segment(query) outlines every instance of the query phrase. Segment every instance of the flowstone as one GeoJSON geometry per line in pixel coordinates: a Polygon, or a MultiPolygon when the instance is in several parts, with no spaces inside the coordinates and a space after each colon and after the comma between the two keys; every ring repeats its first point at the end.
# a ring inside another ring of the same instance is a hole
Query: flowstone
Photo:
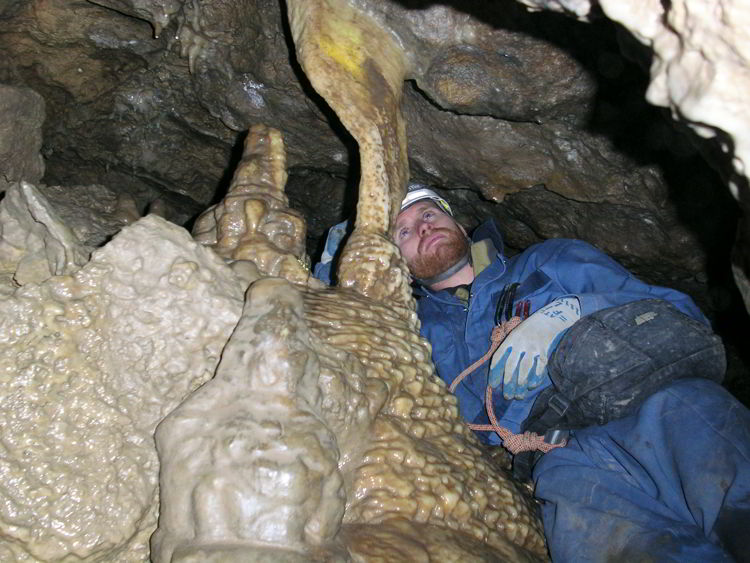
{"type": "MultiPolygon", "coordinates": [[[[278,171],[285,161],[279,132],[255,125],[246,139],[245,153],[225,201],[206,212],[197,225],[202,241],[227,257],[248,255],[250,241],[258,260],[246,270],[241,259],[233,263],[238,271],[252,271],[242,316],[223,353],[215,378],[194,393],[159,425],[156,437],[161,462],[159,527],[151,542],[154,561],[224,561],[399,560],[462,559],[533,560],[545,557],[545,545],[533,503],[527,491],[495,465],[460,419],[456,403],[430,365],[430,345],[418,336],[414,308],[373,299],[354,288],[326,288],[310,277],[299,256],[305,229],[289,229],[296,216],[288,209],[282,184],[268,181],[285,179],[278,171]],[[281,270],[278,264],[288,264],[291,281],[267,275],[281,270]]],[[[370,291],[378,283],[376,278],[361,286],[370,291]]]]}
{"type": "Polygon", "coordinates": [[[187,231],[151,215],[127,228],[95,253],[87,264],[71,274],[54,276],[41,283],[28,283],[0,302],[0,409],[4,419],[0,466],[3,486],[0,490],[0,558],[4,561],[46,561],[71,560],[142,561],[148,559],[147,541],[156,524],[158,508],[158,462],[153,442],[154,427],[192,391],[212,376],[221,351],[240,313],[242,289],[239,281],[215,254],[192,241],[187,231]]]}
{"type": "MultiPolygon", "coordinates": [[[[404,58],[395,41],[344,0],[289,2],[290,24],[304,69],[360,144],[362,165],[357,221],[338,269],[342,287],[328,288],[310,275],[304,249],[305,225],[284,196],[285,154],[280,132],[255,125],[247,137],[244,154],[225,200],[198,218],[194,241],[187,232],[153,215],[138,220],[93,254],[87,264],[69,260],[62,271],[51,268],[57,254],[47,252],[47,271],[0,302],[0,405],[6,421],[1,459],[0,558],[11,561],[320,561],[541,560],[547,554],[535,506],[527,489],[496,465],[458,416],[457,402],[434,372],[428,343],[421,338],[405,262],[387,236],[407,181],[405,134],[400,108],[404,58]]],[[[66,232],[64,249],[75,248],[77,237],[66,232]]],[[[61,239],[41,238],[52,247],[61,239]]]]}

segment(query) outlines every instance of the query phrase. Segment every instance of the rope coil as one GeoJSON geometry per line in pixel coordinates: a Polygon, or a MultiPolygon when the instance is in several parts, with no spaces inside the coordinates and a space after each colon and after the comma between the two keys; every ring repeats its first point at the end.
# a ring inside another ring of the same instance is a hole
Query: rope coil
{"type": "MultiPolygon", "coordinates": [[[[508,429],[499,425],[497,418],[494,412],[492,397],[493,392],[492,388],[488,383],[485,394],[485,407],[491,424],[477,424],[467,423],[470,429],[477,431],[495,431],[503,442],[503,446],[513,455],[526,451],[540,451],[544,453],[556,448],[566,446],[567,440],[557,444],[550,444],[544,441],[544,436],[531,432],[525,432],[521,434],[515,434],[508,429]]],[[[457,386],[470,374],[490,358],[509,334],[514,329],[521,323],[520,317],[516,316],[509,320],[494,327],[491,336],[491,344],[487,353],[460,373],[449,386],[449,391],[454,392],[457,386]]]]}

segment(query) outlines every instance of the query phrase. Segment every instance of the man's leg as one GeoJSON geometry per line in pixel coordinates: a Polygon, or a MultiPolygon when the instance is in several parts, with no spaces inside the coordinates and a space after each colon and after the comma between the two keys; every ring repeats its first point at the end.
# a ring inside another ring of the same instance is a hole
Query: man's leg
{"type": "Polygon", "coordinates": [[[577,431],[567,447],[554,450],[543,457],[534,470],[537,497],[544,502],[542,509],[545,531],[553,561],[731,561],[733,557],[740,561],[750,560],[750,412],[720,386],[708,380],[688,379],[674,382],[645,401],[636,414],[607,424],[577,431]]]}

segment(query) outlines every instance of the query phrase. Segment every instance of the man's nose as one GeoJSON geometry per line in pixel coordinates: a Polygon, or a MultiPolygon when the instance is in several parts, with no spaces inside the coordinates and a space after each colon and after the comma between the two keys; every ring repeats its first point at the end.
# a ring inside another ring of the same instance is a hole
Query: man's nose
{"type": "Polygon", "coordinates": [[[428,222],[424,221],[421,221],[418,227],[418,232],[420,237],[423,237],[424,235],[429,233],[432,229],[432,224],[428,222]]]}

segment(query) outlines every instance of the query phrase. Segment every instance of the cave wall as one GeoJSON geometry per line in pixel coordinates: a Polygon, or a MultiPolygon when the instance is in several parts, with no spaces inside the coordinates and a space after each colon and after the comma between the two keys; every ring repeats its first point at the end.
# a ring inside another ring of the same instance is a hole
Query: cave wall
{"type": "MultiPolygon", "coordinates": [[[[226,255],[232,260],[253,260],[270,274],[307,279],[300,209],[314,227],[306,245],[312,255],[327,224],[353,212],[352,189],[359,176],[359,147],[307,81],[291,48],[286,5],[270,1],[232,3],[131,0],[68,1],[6,2],[0,10],[0,31],[3,129],[0,138],[5,193],[0,211],[3,295],[3,401],[14,435],[1,469],[15,485],[16,516],[5,514],[13,541],[0,548],[4,557],[62,558],[69,552],[94,560],[103,553],[137,561],[147,557],[147,540],[156,522],[156,457],[150,441],[157,423],[214,373],[220,350],[237,321],[242,288],[258,271],[232,270],[175,226],[145,211],[191,227],[197,213],[224,195],[249,125],[262,121],[285,131],[290,179],[287,189],[294,210],[270,208],[294,224],[295,255],[280,261],[258,255],[265,239],[254,231],[246,239],[248,254],[226,255]]],[[[720,32],[691,35],[681,53],[656,15],[667,9],[661,2],[632,4],[622,13],[614,3],[601,2],[601,10],[581,0],[524,3],[563,12],[530,14],[514,2],[357,2],[349,5],[368,14],[408,56],[404,65],[403,107],[411,178],[433,183],[455,203],[462,221],[471,227],[487,214],[499,219],[512,252],[550,236],[576,236],[598,245],[648,280],[689,290],[724,331],[725,340],[741,344],[747,319],[731,274],[746,292],[746,229],[735,225],[746,198],[741,122],[745,105],[720,102],[727,82],[700,82],[702,77],[742,76],[743,64],[721,66],[728,53],[719,48],[702,50],[705,60],[695,64],[695,43],[720,32]],[[691,128],[675,129],[665,113],[640,101],[644,92],[691,128]],[[603,15],[617,19],[632,32],[610,22],[603,15]]],[[[419,343],[410,352],[421,358],[420,371],[403,369],[410,394],[393,392],[390,415],[433,412],[442,442],[462,433],[450,427],[455,408],[431,382],[419,343]]],[[[688,10],[696,2],[672,2],[668,16],[672,28],[709,21],[712,15],[688,10]]],[[[267,293],[269,311],[300,301],[285,287],[267,293]]],[[[747,375],[740,356],[730,388],[742,390],[747,375]]],[[[737,24],[745,21],[737,3],[720,4],[737,24]]],[[[528,519],[530,545],[541,552],[538,530],[528,519]]],[[[373,543],[353,524],[348,533],[366,546],[373,543]]],[[[456,503],[458,522],[477,507],[456,503]]],[[[363,309],[354,298],[338,314],[363,309]]],[[[409,533],[431,536],[436,532],[416,526],[409,533]]],[[[380,530],[391,541],[405,530],[380,530]]],[[[393,472],[403,471],[398,454],[392,456],[393,472]]],[[[481,546],[463,544],[468,553],[485,553],[481,546]]],[[[368,223],[385,223],[386,209],[368,223]]],[[[382,440],[393,440],[394,430],[387,426],[382,440]]],[[[355,288],[366,295],[378,285],[355,288]]],[[[332,440],[323,428],[316,440],[332,440]]],[[[415,434],[430,425],[415,422],[415,434]]],[[[329,351],[332,365],[341,352],[329,351]]]]}
{"type": "MultiPolygon", "coordinates": [[[[500,217],[511,247],[520,248],[552,235],[586,238],[656,281],[688,280],[704,270],[715,239],[727,236],[719,227],[702,224],[695,211],[711,204],[731,213],[730,202],[717,203],[720,181],[687,157],[696,151],[641,101],[646,76],[619,54],[617,27],[602,19],[592,26],[549,12],[530,14],[513,1],[487,3],[360,2],[404,44],[411,56],[405,101],[411,178],[450,190],[470,227],[485,213],[500,217]],[[693,209],[672,196],[684,188],[678,183],[688,183],[693,209]],[[578,218],[602,216],[602,212],[620,219],[613,224],[578,218]],[[671,179],[670,173],[688,167],[696,173],[671,179]],[[550,212],[561,217],[556,226],[542,218],[550,212]],[[507,198],[533,188],[534,194],[507,198]]],[[[5,54],[1,75],[10,83],[28,85],[44,96],[47,110],[43,151],[47,166],[46,183],[59,185],[99,183],[132,193],[142,211],[157,199],[165,202],[178,222],[185,222],[222,193],[243,132],[254,122],[263,122],[286,132],[291,175],[316,179],[316,191],[330,193],[342,181],[356,184],[358,164],[356,146],[328,107],[310,87],[291,50],[283,3],[273,0],[250,2],[118,2],[36,2],[11,4],[5,8],[2,43],[5,54]]],[[[334,206],[341,213],[353,211],[353,202],[339,195],[334,206]]],[[[310,209],[310,216],[326,215],[327,208],[310,209]]],[[[320,227],[310,235],[320,238],[320,227]]]]}
{"type": "MultiPolygon", "coordinates": [[[[655,15],[665,10],[658,1],[621,8],[618,3],[575,1],[432,2],[413,0],[374,2],[352,1],[385,27],[408,54],[403,101],[411,179],[436,185],[455,205],[459,219],[471,229],[488,216],[497,218],[510,253],[550,237],[577,237],[596,245],[647,281],[688,291],[728,339],[750,326],[738,287],[746,287],[747,230],[736,226],[747,199],[742,166],[743,100],[721,96],[739,89],[722,85],[733,75],[744,81],[743,59],[727,46],[746,16],[739,2],[720,3],[731,17],[723,24],[699,9],[701,2],[675,2],[668,14],[675,29],[691,24],[684,50],[655,15]],[[720,116],[711,127],[712,110],[720,116]]],[[[309,83],[292,48],[286,4],[277,0],[184,2],[175,0],[38,1],[5,3],[0,12],[0,82],[32,89],[43,101],[45,118],[40,140],[45,169],[43,183],[50,186],[101,185],[117,194],[119,210],[153,211],[188,228],[199,212],[224,194],[248,126],[261,122],[284,131],[289,157],[289,198],[308,220],[307,248],[314,261],[327,227],[355,211],[359,164],[357,144],[309,83]]],[[[742,344],[732,356],[742,365],[742,344]]],[[[18,178],[9,163],[6,178],[18,178]]],[[[39,168],[26,179],[37,181],[39,168]]]]}

